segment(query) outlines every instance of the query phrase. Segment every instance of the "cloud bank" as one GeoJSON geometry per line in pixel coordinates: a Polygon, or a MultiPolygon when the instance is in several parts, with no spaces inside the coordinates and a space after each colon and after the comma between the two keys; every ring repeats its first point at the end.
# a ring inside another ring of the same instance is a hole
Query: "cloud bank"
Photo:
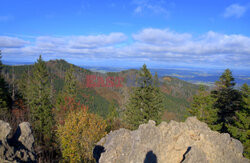
{"type": "Polygon", "coordinates": [[[78,60],[78,61],[82,59],[87,61],[92,59],[97,60],[110,60],[114,61],[118,60],[126,62],[135,61],[141,62],[150,61],[165,63],[166,65],[170,63],[176,64],[205,65],[216,66],[221,65],[238,67],[250,67],[250,37],[242,35],[234,34],[230,35],[218,33],[213,31],[209,31],[199,36],[194,36],[189,33],[180,33],[167,29],[147,28],[128,36],[122,33],[111,33],[107,35],[72,36],[57,37],[47,36],[42,36],[36,37],[34,41],[28,41],[20,38],[5,36],[0,36],[0,49],[2,49],[4,60],[20,59],[27,59],[31,58],[34,60],[41,53],[43,57],[52,59],[58,58],[78,60]]]}

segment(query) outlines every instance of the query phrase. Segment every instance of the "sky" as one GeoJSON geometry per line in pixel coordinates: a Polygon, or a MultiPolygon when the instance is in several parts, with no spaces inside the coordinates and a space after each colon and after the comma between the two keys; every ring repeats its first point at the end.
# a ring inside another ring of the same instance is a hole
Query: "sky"
{"type": "Polygon", "coordinates": [[[51,0],[0,0],[1,7],[0,12],[0,48],[2,52],[2,58],[3,62],[34,62],[41,54],[44,60],[57,59],[64,59],[74,64],[82,66],[96,66],[131,67],[140,66],[145,63],[153,68],[176,67],[211,68],[229,68],[250,70],[250,0],[244,0],[143,0],[51,0]]]}

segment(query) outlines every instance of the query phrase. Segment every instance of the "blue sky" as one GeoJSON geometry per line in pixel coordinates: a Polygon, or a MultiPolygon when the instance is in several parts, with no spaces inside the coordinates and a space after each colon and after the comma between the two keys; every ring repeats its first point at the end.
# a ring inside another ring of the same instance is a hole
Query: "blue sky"
{"type": "Polygon", "coordinates": [[[227,68],[250,69],[250,2],[247,0],[191,0],[186,1],[180,0],[110,0],[37,0],[1,0],[0,21],[0,48],[2,51],[3,61],[10,62],[24,62],[35,61],[40,53],[45,60],[61,58],[78,65],[103,66],[119,66],[123,67],[130,66],[141,66],[144,62],[152,67],[186,67],[227,68]]]}

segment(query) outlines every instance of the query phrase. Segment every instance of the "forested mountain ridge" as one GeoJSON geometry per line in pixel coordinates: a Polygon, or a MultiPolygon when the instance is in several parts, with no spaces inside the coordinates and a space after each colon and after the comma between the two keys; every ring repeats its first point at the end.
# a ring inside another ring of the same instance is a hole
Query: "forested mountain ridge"
{"type": "MultiPolygon", "coordinates": [[[[131,89],[134,85],[139,71],[134,69],[126,70],[119,72],[109,72],[105,73],[93,72],[87,69],[73,65],[63,60],[49,60],[46,64],[53,87],[56,96],[62,89],[64,84],[64,80],[65,74],[70,67],[72,65],[74,69],[74,75],[77,79],[78,91],[78,96],[81,102],[85,103],[89,106],[91,111],[99,114],[105,118],[108,113],[108,108],[111,103],[114,102],[120,112],[125,109],[125,105],[128,99],[131,89]],[[113,77],[118,76],[123,78],[124,80],[121,87],[117,88],[110,88],[102,87],[86,88],[86,75],[93,75],[100,76],[104,79],[109,76],[113,77]]],[[[179,79],[172,77],[166,76],[159,79],[160,85],[160,89],[166,98],[164,102],[166,110],[162,117],[164,121],[165,120],[175,119],[176,120],[183,120],[185,115],[189,113],[185,109],[188,107],[193,95],[198,91],[198,85],[192,84],[179,79]]],[[[21,65],[15,66],[3,65],[2,73],[5,79],[9,84],[11,88],[17,89],[17,83],[18,79],[21,79],[23,74],[25,73],[29,74],[33,67],[33,65],[21,65]]]]}
{"type": "Polygon", "coordinates": [[[140,124],[146,123],[150,120],[154,120],[158,125],[162,120],[167,121],[172,119],[177,120],[183,120],[191,114],[197,116],[197,118],[205,122],[214,130],[223,132],[227,132],[242,142],[244,146],[244,155],[249,156],[248,128],[249,101],[248,97],[249,91],[247,84],[240,90],[234,89],[235,82],[231,72],[228,68],[216,83],[217,87],[213,89],[209,92],[205,86],[198,86],[167,76],[159,79],[157,73],[151,74],[145,63],[140,70],[129,70],[118,72],[110,72],[104,73],[94,72],[70,64],[63,60],[59,60],[44,62],[41,56],[34,65],[14,66],[9,66],[5,65],[1,71],[1,75],[7,84],[1,84],[1,88],[6,88],[7,92],[1,91],[10,98],[12,104],[8,105],[6,98],[2,100],[4,108],[1,111],[2,118],[7,117],[7,112],[10,116],[8,122],[16,124],[21,121],[30,121],[34,130],[34,134],[36,139],[36,151],[41,159],[61,159],[60,155],[66,160],[93,160],[92,151],[95,143],[103,136],[112,131],[122,128],[137,129],[140,124]],[[18,118],[19,113],[24,114],[23,119],[18,118]],[[84,143],[78,146],[79,141],[84,143]],[[77,155],[71,155],[76,152],[77,150],[77,155]],[[53,154],[49,157],[47,153],[53,154]],[[79,135],[82,140],[78,139],[79,135]]]}
{"type": "MultiPolygon", "coordinates": [[[[86,69],[81,68],[71,64],[63,60],[52,60],[45,63],[48,70],[50,79],[54,93],[53,95],[54,97],[54,102],[56,101],[56,97],[61,90],[63,89],[64,83],[64,78],[67,71],[70,67],[72,65],[74,69],[75,70],[74,75],[77,79],[77,85],[78,89],[77,94],[79,101],[88,105],[90,109],[90,111],[97,113],[104,117],[105,117],[108,111],[107,110],[109,103],[106,99],[99,95],[94,89],[90,88],[88,89],[84,88],[84,79],[85,75],[90,74],[97,74],[90,71],[86,69]]],[[[15,66],[3,65],[2,72],[2,74],[9,85],[10,89],[13,90],[13,87],[17,92],[18,86],[18,81],[20,82],[24,74],[29,75],[34,65],[21,65],[15,66]]]]}

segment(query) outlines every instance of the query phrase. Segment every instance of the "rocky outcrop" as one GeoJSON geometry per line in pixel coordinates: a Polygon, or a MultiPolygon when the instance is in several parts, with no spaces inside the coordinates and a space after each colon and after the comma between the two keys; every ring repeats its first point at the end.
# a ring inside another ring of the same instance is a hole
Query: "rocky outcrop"
{"type": "Polygon", "coordinates": [[[98,147],[103,146],[104,148],[99,159],[100,163],[140,163],[138,162],[145,163],[149,162],[152,163],[195,163],[207,163],[211,162],[216,163],[247,163],[250,161],[242,156],[243,148],[241,143],[237,140],[230,137],[230,135],[225,133],[221,134],[211,130],[205,123],[201,122],[194,117],[189,117],[184,123],[172,121],[170,123],[162,122],[160,125],[156,126],[154,121],[149,121],[148,124],[141,124],[138,129],[134,131],[132,131],[125,129],[120,129],[110,133],[98,142],[98,147]]]}
{"type": "Polygon", "coordinates": [[[14,135],[10,138],[11,128],[9,124],[1,120],[0,121],[0,162],[35,162],[36,159],[33,147],[34,142],[34,138],[32,134],[30,124],[27,122],[22,122],[18,127],[14,135]]]}

